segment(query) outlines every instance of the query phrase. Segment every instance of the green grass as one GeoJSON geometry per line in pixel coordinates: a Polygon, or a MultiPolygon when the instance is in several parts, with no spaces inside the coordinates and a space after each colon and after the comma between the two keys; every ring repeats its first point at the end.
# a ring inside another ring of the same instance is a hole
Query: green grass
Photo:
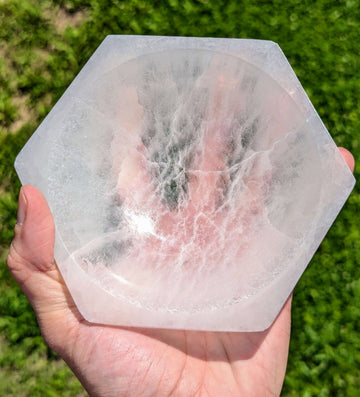
{"type": "MultiPolygon", "coordinates": [[[[0,396],[69,396],[84,395],[81,386],[61,360],[44,345],[33,313],[26,299],[12,280],[4,263],[16,217],[17,193],[20,185],[13,168],[13,162],[17,153],[95,49],[107,34],[135,34],[201,36],[270,39],[279,43],[335,141],[351,150],[357,159],[360,154],[360,111],[358,103],[360,96],[360,3],[356,0],[331,0],[247,1],[243,0],[215,1],[205,0],[127,1],[93,0],[1,0],[0,5],[0,273],[0,396]]],[[[282,396],[358,396],[360,385],[360,259],[359,232],[360,195],[357,186],[296,288],[294,298],[292,332],[288,369],[282,396]]]]}

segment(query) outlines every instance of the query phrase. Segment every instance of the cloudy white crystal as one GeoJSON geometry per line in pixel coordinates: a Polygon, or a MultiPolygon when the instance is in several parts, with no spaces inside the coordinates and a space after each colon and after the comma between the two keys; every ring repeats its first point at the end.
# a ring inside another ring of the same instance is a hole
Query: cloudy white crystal
{"type": "Polygon", "coordinates": [[[16,168],[22,182],[38,186],[48,200],[56,225],[55,258],[74,300],[83,316],[89,321],[114,325],[222,331],[256,331],[265,329],[272,323],[353,188],[354,179],[279,47],[273,42],[252,40],[137,36],[108,36],[100,46],[20,153],[16,161],[16,168]]]}

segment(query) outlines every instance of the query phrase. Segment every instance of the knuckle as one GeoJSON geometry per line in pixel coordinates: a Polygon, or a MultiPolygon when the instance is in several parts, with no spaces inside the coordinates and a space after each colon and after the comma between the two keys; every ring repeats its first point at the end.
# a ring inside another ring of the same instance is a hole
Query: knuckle
{"type": "Polygon", "coordinates": [[[7,257],[7,265],[11,271],[16,270],[17,270],[24,261],[24,259],[19,253],[14,240],[13,240],[10,246],[10,248],[7,257]]]}
{"type": "Polygon", "coordinates": [[[28,276],[28,272],[24,270],[29,266],[29,261],[24,258],[20,253],[16,245],[13,240],[10,246],[6,261],[9,270],[12,275],[21,287],[25,281],[26,282],[28,276]]]}

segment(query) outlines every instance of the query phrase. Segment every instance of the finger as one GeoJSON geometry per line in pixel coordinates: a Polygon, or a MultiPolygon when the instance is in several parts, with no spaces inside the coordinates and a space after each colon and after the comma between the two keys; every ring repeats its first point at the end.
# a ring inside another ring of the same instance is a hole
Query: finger
{"type": "Polygon", "coordinates": [[[47,203],[41,192],[31,185],[26,185],[21,188],[19,198],[18,219],[15,228],[15,237],[12,244],[16,255],[29,265],[35,266],[37,269],[45,271],[54,266],[53,259],[54,235],[54,225],[51,213],[47,203]]]}
{"type": "Polygon", "coordinates": [[[352,172],[354,172],[355,161],[353,155],[346,149],[342,147],[339,147],[339,151],[340,151],[344,159],[352,172]]]}
{"type": "Polygon", "coordinates": [[[51,213],[44,197],[39,190],[32,186],[28,185],[22,188],[20,192],[19,199],[18,219],[15,229],[15,235],[8,254],[7,263],[10,270],[13,276],[29,299],[34,308],[43,299],[50,304],[49,293],[49,288],[53,288],[60,285],[62,280],[55,263],[53,254],[55,229],[51,213]],[[50,277],[53,282],[49,284],[47,280],[50,277]]]}
{"type": "Polygon", "coordinates": [[[39,190],[32,186],[28,185],[21,189],[19,199],[18,219],[15,229],[15,236],[11,245],[7,260],[8,266],[13,276],[27,297],[35,312],[43,335],[49,346],[60,355],[65,354],[67,347],[67,336],[78,326],[81,316],[75,307],[55,262],[53,254],[55,229],[52,216],[46,200],[39,190]]]}

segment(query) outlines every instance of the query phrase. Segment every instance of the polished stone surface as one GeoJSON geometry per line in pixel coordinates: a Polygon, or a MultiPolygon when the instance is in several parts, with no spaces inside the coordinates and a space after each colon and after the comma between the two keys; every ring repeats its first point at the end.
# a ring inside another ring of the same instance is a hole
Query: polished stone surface
{"type": "Polygon", "coordinates": [[[56,225],[56,260],[79,310],[89,321],[117,325],[223,331],[260,331],[271,324],[319,245],[352,189],[354,179],[279,47],[273,42],[250,40],[127,36],[108,36],[82,70],[18,156],[15,167],[23,183],[30,183],[40,188],[48,200],[56,225]]]}

